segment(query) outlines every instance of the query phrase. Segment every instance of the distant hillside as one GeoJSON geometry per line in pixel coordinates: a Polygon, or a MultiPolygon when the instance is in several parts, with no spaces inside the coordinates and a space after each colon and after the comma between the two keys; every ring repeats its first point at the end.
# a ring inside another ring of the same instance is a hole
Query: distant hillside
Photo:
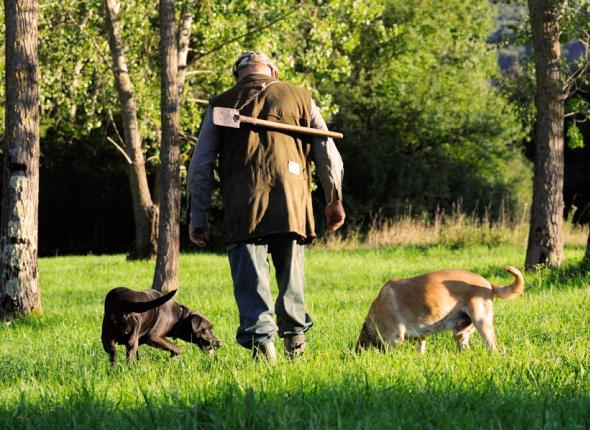
{"type": "MultiPolygon", "coordinates": [[[[527,57],[531,54],[532,49],[530,45],[519,45],[514,31],[523,25],[527,25],[524,20],[528,17],[528,9],[524,6],[501,4],[496,4],[492,2],[498,11],[496,19],[497,26],[495,31],[491,34],[488,40],[489,44],[498,44],[498,59],[500,67],[503,72],[510,72],[515,70],[522,62],[527,57]]],[[[575,40],[562,47],[562,55],[568,60],[573,61],[583,55],[583,45],[575,40]]]]}

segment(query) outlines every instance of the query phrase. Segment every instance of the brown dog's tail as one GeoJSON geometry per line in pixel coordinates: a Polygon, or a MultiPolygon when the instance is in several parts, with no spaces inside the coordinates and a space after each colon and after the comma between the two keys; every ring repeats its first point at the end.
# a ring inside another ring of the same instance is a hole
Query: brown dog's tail
{"type": "Polygon", "coordinates": [[[523,293],[525,284],[523,275],[522,275],[521,271],[514,267],[510,266],[506,267],[507,272],[512,274],[515,278],[514,282],[510,285],[505,287],[492,285],[492,288],[494,296],[505,300],[515,299],[523,293]]]}
{"type": "Polygon", "coordinates": [[[174,290],[153,300],[145,302],[122,301],[121,306],[125,313],[133,313],[131,312],[140,313],[145,312],[149,310],[153,309],[165,303],[169,300],[176,294],[177,290],[174,290]]]}

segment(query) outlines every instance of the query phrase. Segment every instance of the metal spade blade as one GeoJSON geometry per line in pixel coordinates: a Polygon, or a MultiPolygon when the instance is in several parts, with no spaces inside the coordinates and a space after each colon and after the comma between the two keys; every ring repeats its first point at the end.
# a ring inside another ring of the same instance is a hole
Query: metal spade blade
{"type": "Polygon", "coordinates": [[[215,107],[213,110],[213,121],[215,125],[234,128],[240,128],[240,116],[238,110],[229,108],[215,107]]]}

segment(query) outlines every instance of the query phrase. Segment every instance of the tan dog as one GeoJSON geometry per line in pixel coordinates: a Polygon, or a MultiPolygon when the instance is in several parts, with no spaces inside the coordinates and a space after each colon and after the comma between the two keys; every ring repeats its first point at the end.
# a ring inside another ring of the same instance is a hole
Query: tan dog
{"type": "Polygon", "coordinates": [[[515,277],[513,284],[505,287],[494,286],[483,277],[471,272],[456,270],[445,270],[405,279],[388,281],[372,304],[361,331],[356,347],[358,351],[370,346],[383,348],[388,344],[396,347],[406,338],[416,338],[420,340],[419,351],[424,352],[426,344],[424,339],[426,335],[452,329],[459,351],[468,348],[469,337],[476,327],[491,351],[497,348],[493,322],[494,315],[493,306],[493,298],[513,299],[521,295],[524,289],[524,279],[522,273],[516,268],[510,266],[505,269],[515,277]]]}

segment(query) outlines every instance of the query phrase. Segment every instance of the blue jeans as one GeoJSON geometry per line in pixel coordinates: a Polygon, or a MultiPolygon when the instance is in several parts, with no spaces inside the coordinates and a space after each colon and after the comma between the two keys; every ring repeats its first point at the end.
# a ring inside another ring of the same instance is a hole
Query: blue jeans
{"type": "Polygon", "coordinates": [[[304,245],[299,244],[293,235],[276,235],[251,243],[239,243],[229,248],[228,254],[234,286],[234,293],[240,316],[240,323],[236,337],[237,343],[249,349],[256,343],[272,341],[277,330],[280,337],[288,336],[307,331],[312,324],[311,318],[307,312],[304,300],[304,245]],[[279,291],[277,299],[274,305],[270,289],[270,266],[268,258],[269,253],[272,257],[279,291]],[[277,323],[273,322],[276,311],[277,323]]]}

